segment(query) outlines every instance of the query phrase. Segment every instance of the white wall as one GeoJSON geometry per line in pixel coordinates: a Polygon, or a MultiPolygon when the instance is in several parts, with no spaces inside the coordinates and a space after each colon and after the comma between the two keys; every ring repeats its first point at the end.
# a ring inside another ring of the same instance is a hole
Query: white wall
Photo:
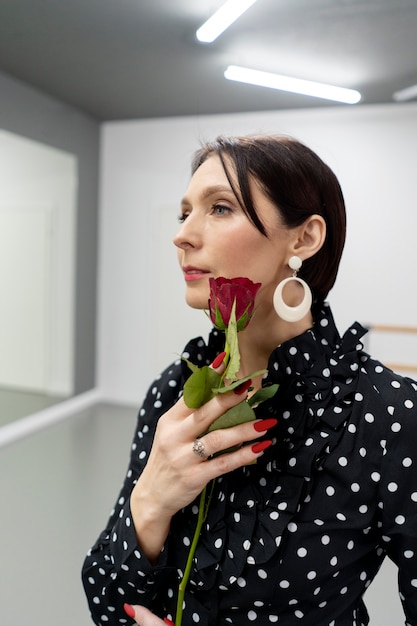
{"type": "MultiPolygon", "coordinates": [[[[176,229],[179,203],[188,182],[190,157],[201,139],[209,139],[219,134],[271,132],[293,135],[314,149],[335,170],[344,191],[348,214],[348,239],[337,283],[329,298],[341,332],[356,319],[365,324],[377,323],[416,324],[417,302],[414,274],[417,264],[417,203],[415,191],[416,168],[417,104],[327,108],[322,110],[226,115],[108,123],[103,126],[102,139],[98,356],[98,382],[105,396],[118,402],[138,404],[154,376],[180,352],[188,338],[200,334],[207,335],[209,325],[203,313],[187,309],[182,298],[184,288],[171,239],[176,229]]],[[[396,588],[396,567],[387,561],[367,595],[372,625],[383,626],[404,623],[396,588]]],[[[396,358],[416,362],[417,340],[408,339],[396,358]]],[[[370,343],[377,349],[378,341],[373,337],[370,343]]]]}
{"type": "MultiPolygon", "coordinates": [[[[364,323],[416,324],[417,292],[412,274],[417,266],[417,197],[415,192],[417,123],[417,104],[413,104],[328,108],[320,110],[239,114],[105,123],[102,132],[98,360],[98,382],[105,395],[113,400],[137,404],[154,376],[180,352],[188,338],[200,334],[207,335],[209,328],[204,313],[188,309],[182,299],[184,288],[171,239],[177,227],[180,200],[188,183],[190,157],[201,139],[209,139],[221,133],[231,134],[261,132],[275,132],[293,135],[314,149],[335,170],[344,191],[348,215],[348,238],[337,283],[329,297],[341,332],[356,319],[364,323]]],[[[413,340],[408,339],[405,346],[413,346],[413,340]]],[[[417,353],[417,337],[412,352],[417,353]]]]}

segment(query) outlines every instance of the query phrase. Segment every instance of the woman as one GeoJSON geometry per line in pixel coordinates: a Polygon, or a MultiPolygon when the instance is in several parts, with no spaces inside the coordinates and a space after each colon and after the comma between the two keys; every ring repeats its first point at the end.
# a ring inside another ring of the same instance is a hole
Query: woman
{"type": "MultiPolygon", "coordinates": [[[[290,138],[262,136],[219,139],[203,147],[194,157],[192,177],[181,206],[180,227],[174,240],[185,281],[187,305],[207,310],[210,278],[243,276],[262,284],[256,296],[255,316],[239,336],[241,360],[239,378],[265,368],[269,374],[213,399],[197,409],[187,408],[181,393],[190,371],[184,361],[175,361],[151,386],[139,415],[126,479],[109,522],[84,562],[83,580],[93,619],[98,624],[138,623],[142,626],[158,626],[174,619],[178,585],[185,566],[196,523],[198,495],[212,479],[217,479],[205,524],[200,535],[185,596],[183,625],[267,624],[333,626],[367,625],[368,618],[362,597],[387,554],[399,566],[399,584],[407,625],[417,625],[417,444],[417,384],[397,375],[366,354],[359,340],[365,331],[356,323],[340,338],[325,299],[335,280],[345,238],[345,211],[342,193],[334,173],[309,148],[290,138]],[[202,435],[213,421],[263,386],[278,382],[278,393],[256,409],[257,420],[202,435]]],[[[189,342],[183,356],[197,364],[210,364],[219,373],[224,372],[223,334],[213,328],[207,346],[200,337],[189,342]]]]}

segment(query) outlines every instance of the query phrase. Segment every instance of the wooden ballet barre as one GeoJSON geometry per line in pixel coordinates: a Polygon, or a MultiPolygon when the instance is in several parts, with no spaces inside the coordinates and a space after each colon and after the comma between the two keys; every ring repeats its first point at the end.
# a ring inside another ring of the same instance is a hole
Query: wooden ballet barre
{"type": "Polygon", "coordinates": [[[390,369],[394,371],[402,371],[417,372],[417,365],[401,363],[385,363],[386,366],[390,369]]]}
{"type": "Polygon", "coordinates": [[[379,324],[373,324],[367,326],[368,330],[373,331],[386,332],[409,333],[417,333],[417,326],[403,326],[399,325],[379,324]]]}
{"type": "MultiPolygon", "coordinates": [[[[397,333],[417,334],[417,326],[400,325],[384,324],[372,324],[367,326],[367,330],[370,331],[397,333]]],[[[394,371],[400,371],[417,372],[417,364],[399,363],[386,363],[385,365],[394,371]]]]}

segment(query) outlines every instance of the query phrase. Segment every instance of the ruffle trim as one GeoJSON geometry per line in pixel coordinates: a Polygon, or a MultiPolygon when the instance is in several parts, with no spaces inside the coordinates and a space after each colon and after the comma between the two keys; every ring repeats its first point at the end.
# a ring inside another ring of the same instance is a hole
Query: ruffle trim
{"type": "MultiPolygon", "coordinates": [[[[367,332],[356,322],[340,339],[329,307],[324,305],[313,327],[301,335],[281,345],[271,355],[268,374],[263,384],[279,383],[280,387],[277,396],[260,407],[260,416],[266,413],[278,417],[278,426],[270,433],[274,438],[274,444],[254,465],[240,469],[227,476],[227,480],[217,479],[207,519],[199,540],[190,579],[190,588],[208,591],[215,587],[226,588],[236,584],[247,564],[261,565],[277,557],[283,536],[296,512],[301,508],[312,487],[314,471],[325,462],[325,458],[338,443],[351,413],[362,359],[366,358],[360,338],[367,332]]],[[[170,548],[179,553],[173,558],[184,557],[184,547],[193,536],[197,515],[196,505],[191,516],[189,510],[177,513],[173,534],[176,543],[170,548]]],[[[213,331],[205,351],[208,363],[223,347],[222,333],[213,331]]],[[[204,341],[200,338],[189,343],[186,348],[187,358],[191,359],[202,352],[204,341]]],[[[194,606],[196,598],[189,599],[194,606]]]]}

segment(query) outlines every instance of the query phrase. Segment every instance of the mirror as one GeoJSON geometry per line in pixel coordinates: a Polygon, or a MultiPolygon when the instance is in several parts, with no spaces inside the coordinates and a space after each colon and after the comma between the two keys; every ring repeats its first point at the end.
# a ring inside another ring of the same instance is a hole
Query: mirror
{"type": "Polygon", "coordinates": [[[0,129],[0,354],[0,425],[47,407],[74,394],[75,235],[77,196],[78,162],[74,155],[0,129]]]}
{"type": "MultiPolygon", "coordinates": [[[[14,252],[18,266],[8,258],[0,257],[1,273],[15,286],[17,297],[22,299],[25,294],[18,283],[24,270],[25,248],[30,245],[32,257],[37,259],[39,275],[42,257],[48,263],[51,274],[49,283],[49,310],[52,316],[46,323],[48,332],[44,332],[44,342],[48,338],[46,373],[44,379],[49,377],[47,393],[32,391],[19,392],[19,401],[12,409],[10,396],[7,407],[3,392],[12,387],[0,384],[0,425],[22,417],[31,416],[49,405],[70,396],[77,396],[95,388],[97,248],[98,232],[98,190],[100,138],[100,123],[80,110],[56,99],[43,92],[0,71],[0,91],[2,98],[0,114],[0,204],[4,209],[8,202],[15,207],[20,206],[20,216],[3,217],[10,231],[17,230],[20,234],[18,240],[8,253],[14,252]],[[32,162],[23,164],[15,157],[26,176],[20,174],[13,184],[3,172],[12,158],[11,136],[33,154],[32,162]],[[29,217],[37,224],[27,228],[26,238],[23,242],[24,207],[36,204],[35,191],[43,186],[55,189],[50,196],[44,194],[38,204],[38,213],[29,217]],[[49,220],[49,227],[59,231],[47,254],[40,246],[41,240],[48,241],[46,226],[49,220]],[[5,198],[2,194],[2,188],[11,187],[21,196],[5,198]],[[60,187],[66,189],[66,209],[57,199],[60,187]],[[52,218],[58,206],[62,208],[58,224],[52,218]],[[61,180],[47,182],[48,171],[61,180]],[[37,237],[32,241],[32,228],[37,230],[37,237]],[[21,275],[17,281],[18,268],[21,275]]],[[[0,288],[0,327],[7,332],[0,337],[0,361],[2,370],[11,367],[11,360],[3,355],[5,336],[9,342],[4,316],[4,298],[0,288]]],[[[19,353],[15,346],[14,357],[21,372],[26,364],[27,348],[21,341],[19,353]]],[[[28,263],[29,271],[35,270],[35,264],[28,263]]],[[[40,340],[40,336],[32,335],[32,341],[40,340]]],[[[4,235],[1,242],[1,255],[4,247],[4,235]]]]}

